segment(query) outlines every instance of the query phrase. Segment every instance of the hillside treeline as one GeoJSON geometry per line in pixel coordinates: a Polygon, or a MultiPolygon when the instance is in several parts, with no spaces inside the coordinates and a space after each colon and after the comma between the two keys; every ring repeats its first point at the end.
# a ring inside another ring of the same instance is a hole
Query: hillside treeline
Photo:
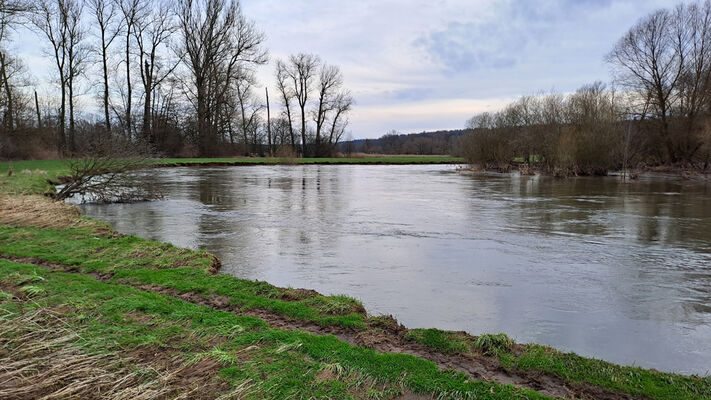
{"type": "Polygon", "coordinates": [[[270,154],[324,156],[334,153],[347,127],[353,98],[345,86],[341,70],[313,54],[301,53],[274,62],[270,67],[264,32],[245,16],[237,0],[5,0],[0,2],[0,157],[14,159],[71,156],[96,149],[131,148],[169,156],[266,155],[270,154]],[[11,50],[36,40],[42,47],[51,70],[36,70],[11,50]],[[270,87],[257,79],[257,68],[269,68],[276,84],[270,87]],[[47,84],[40,84],[34,73],[49,75],[47,84]]]}
{"type": "Polygon", "coordinates": [[[447,154],[458,155],[460,148],[460,139],[468,130],[456,130],[429,131],[418,133],[402,134],[395,131],[389,132],[377,139],[369,139],[345,140],[339,144],[339,148],[340,152],[346,155],[357,153],[390,154],[391,155],[403,154],[414,155],[442,155],[447,154]]]}
{"type": "Polygon", "coordinates": [[[708,169],[711,158],[711,1],[682,4],[672,9],[660,9],[641,19],[617,42],[605,59],[614,71],[613,83],[609,86],[598,82],[584,86],[572,94],[554,94],[522,97],[499,112],[475,115],[467,124],[473,132],[464,139],[462,151],[470,162],[488,168],[509,168],[512,162],[517,161],[529,167],[567,174],[603,174],[612,169],[624,169],[631,166],[668,165],[708,169]]]}

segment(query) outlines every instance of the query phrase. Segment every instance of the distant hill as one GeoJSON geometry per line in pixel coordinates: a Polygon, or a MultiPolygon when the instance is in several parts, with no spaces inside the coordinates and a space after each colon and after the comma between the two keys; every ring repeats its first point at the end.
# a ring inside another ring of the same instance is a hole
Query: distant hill
{"type": "Polygon", "coordinates": [[[423,155],[442,154],[459,155],[459,138],[470,130],[465,129],[453,130],[425,131],[417,133],[399,134],[401,133],[388,133],[377,139],[356,139],[339,143],[339,151],[344,154],[357,153],[400,154],[410,154],[423,155]]]}

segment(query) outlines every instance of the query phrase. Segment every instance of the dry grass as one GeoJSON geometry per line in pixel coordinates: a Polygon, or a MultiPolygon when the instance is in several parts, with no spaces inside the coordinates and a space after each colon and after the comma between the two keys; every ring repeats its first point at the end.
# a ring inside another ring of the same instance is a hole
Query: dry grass
{"type": "Polygon", "coordinates": [[[277,158],[283,163],[289,165],[296,165],[298,162],[298,157],[297,153],[293,150],[291,146],[287,145],[281,145],[278,149],[276,153],[277,158]]]}
{"type": "Polygon", "coordinates": [[[160,352],[163,362],[154,362],[125,355],[121,356],[114,352],[94,354],[87,354],[78,343],[82,338],[81,332],[74,331],[59,314],[47,309],[41,309],[22,315],[9,314],[0,317],[0,379],[0,399],[108,399],[123,400],[219,398],[239,398],[247,394],[250,388],[248,383],[238,386],[225,394],[227,387],[215,379],[217,368],[216,364],[204,363],[197,365],[189,365],[181,361],[177,355],[166,355],[171,362],[165,363],[166,354],[160,352]]]}
{"type": "Polygon", "coordinates": [[[0,197],[0,224],[4,225],[15,226],[46,228],[61,228],[89,224],[89,222],[81,219],[81,215],[79,209],[73,205],[55,201],[45,197],[37,195],[31,196],[18,196],[6,195],[0,197]]]}

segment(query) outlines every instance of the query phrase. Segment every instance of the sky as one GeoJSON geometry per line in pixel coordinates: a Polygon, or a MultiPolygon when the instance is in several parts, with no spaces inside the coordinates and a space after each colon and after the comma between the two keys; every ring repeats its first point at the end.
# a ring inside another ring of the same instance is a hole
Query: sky
{"type": "MultiPolygon", "coordinates": [[[[612,73],[603,59],[618,39],[640,18],[658,8],[673,7],[678,1],[658,0],[441,0],[242,0],[243,13],[265,33],[271,63],[260,68],[258,75],[261,85],[273,87],[274,61],[299,52],[315,53],[328,63],[338,65],[344,74],[345,84],[354,94],[356,103],[350,117],[349,130],[353,138],[376,138],[392,130],[405,133],[444,129],[461,129],[472,115],[485,111],[496,111],[518,96],[552,91],[571,92],[584,84],[596,81],[610,82],[612,73]]],[[[48,81],[51,68],[40,41],[29,32],[21,31],[15,41],[15,47],[39,81],[48,81]]]]}

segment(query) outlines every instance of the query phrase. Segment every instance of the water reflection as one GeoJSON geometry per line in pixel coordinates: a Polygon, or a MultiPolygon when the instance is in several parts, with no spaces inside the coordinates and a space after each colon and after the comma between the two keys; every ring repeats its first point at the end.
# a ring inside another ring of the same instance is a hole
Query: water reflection
{"type": "Polygon", "coordinates": [[[360,298],[371,311],[392,314],[410,327],[438,327],[475,333],[504,331],[521,341],[539,342],[609,360],[680,372],[705,374],[711,361],[711,189],[708,184],[657,179],[622,184],[615,178],[554,179],[540,176],[475,175],[459,173],[449,166],[257,166],[249,167],[185,168],[148,171],[145,178],[167,195],[166,200],[128,205],[83,206],[87,214],[109,221],[120,231],[210,251],[223,259],[223,272],[251,279],[267,280],[277,285],[312,288],[325,293],[343,293],[360,298]]]}

